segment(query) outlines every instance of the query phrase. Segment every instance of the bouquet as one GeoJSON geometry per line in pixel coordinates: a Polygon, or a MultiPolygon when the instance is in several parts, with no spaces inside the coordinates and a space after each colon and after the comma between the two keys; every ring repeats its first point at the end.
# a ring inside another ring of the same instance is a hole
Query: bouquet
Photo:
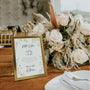
{"type": "Polygon", "coordinates": [[[33,24],[31,21],[26,25],[23,28],[23,29],[28,31],[30,36],[33,35],[42,35],[45,48],[46,49],[49,51],[48,60],[53,66],[59,69],[64,69],[79,68],[79,65],[84,65],[82,64],[88,63],[89,65],[90,55],[90,50],[89,46],[90,40],[90,23],[89,23],[80,15],[75,15],[72,13],[61,13],[57,15],[54,12],[53,6],[49,2],[50,11],[50,15],[47,13],[49,20],[44,17],[43,15],[39,14],[33,14],[34,20],[33,24]]]}

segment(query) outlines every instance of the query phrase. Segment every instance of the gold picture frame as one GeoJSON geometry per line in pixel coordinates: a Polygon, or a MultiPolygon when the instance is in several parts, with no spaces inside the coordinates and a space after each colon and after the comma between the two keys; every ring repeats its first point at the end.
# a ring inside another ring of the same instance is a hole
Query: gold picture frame
{"type": "Polygon", "coordinates": [[[40,36],[27,36],[23,37],[12,37],[12,43],[13,51],[14,67],[14,75],[15,81],[27,79],[34,78],[44,76],[48,75],[47,74],[46,65],[45,61],[44,50],[43,46],[42,37],[40,36]],[[32,61],[31,58],[30,60],[31,56],[29,56],[30,53],[28,54],[25,54],[30,48],[34,53],[32,55],[33,59],[32,57],[32,61]],[[27,70],[25,65],[25,63],[28,67],[27,70]],[[24,43],[25,39],[27,42],[28,43],[24,43]],[[35,61],[33,58],[35,58],[35,57],[39,59],[35,59],[35,61]],[[41,55],[40,52],[40,46],[41,48],[41,55]],[[32,44],[28,42],[32,42],[33,44],[32,44]],[[31,46],[33,45],[33,47],[30,47],[31,44],[31,46]],[[20,54],[20,50],[21,50],[21,54],[20,54]],[[30,73],[25,72],[27,71],[30,73]],[[37,52],[38,49],[38,54],[37,52]],[[26,56],[24,55],[28,55],[27,56],[26,56]],[[41,59],[42,56],[42,61],[41,59]],[[37,47],[37,51],[36,49],[37,47]],[[19,57],[19,53],[20,55],[19,57]],[[28,57],[30,58],[26,58],[28,57]],[[21,68],[20,67],[21,64],[21,68]],[[19,70],[21,69],[21,71],[19,70]],[[38,42],[39,41],[41,42],[38,42]],[[39,46],[36,46],[37,45],[39,46]],[[26,48],[28,49],[25,49],[26,48]],[[33,63],[30,63],[31,62],[33,63]],[[36,62],[38,63],[35,63],[36,62]]]}

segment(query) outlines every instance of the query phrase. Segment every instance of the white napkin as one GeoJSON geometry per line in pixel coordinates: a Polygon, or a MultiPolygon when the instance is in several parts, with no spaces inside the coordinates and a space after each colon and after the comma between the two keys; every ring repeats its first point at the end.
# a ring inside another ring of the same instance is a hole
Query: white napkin
{"type": "Polygon", "coordinates": [[[63,83],[63,84],[73,88],[76,90],[90,90],[90,81],[84,81],[86,80],[80,81],[76,81],[71,78],[74,77],[81,79],[81,78],[69,72],[65,71],[61,78],[60,79],[61,83],[63,83]]]}
{"type": "Polygon", "coordinates": [[[0,48],[3,48],[5,46],[0,46],[0,48]]]}

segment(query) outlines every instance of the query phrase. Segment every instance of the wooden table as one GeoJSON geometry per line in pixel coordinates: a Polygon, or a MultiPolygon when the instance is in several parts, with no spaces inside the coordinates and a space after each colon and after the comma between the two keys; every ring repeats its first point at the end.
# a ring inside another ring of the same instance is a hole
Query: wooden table
{"type": "MultiPolygon", "coordinates": [[[[63,70],[59,70],[55,69],[50,65],[47,65],[47,69],[48,75],[44,77],[37,78],[25,80],[15,82],[14,80],[14,76],[5,76],[8,75],[6,74],[11,75],[12,72],[13,74],[13,60],[12,49],[11,47],[9,48],[4,48],[0,49],[0,90],[44,90],[44,87],[47,82],[53,78],[59,75],[63,74],[64,71],[63,70]]],[[[81,70],[89,70],[90,68],[90,66],[85,66],[81,67],[81,70]]],[[[70,71],[74,71],[76,70],[72,70],[70,71]]]]}

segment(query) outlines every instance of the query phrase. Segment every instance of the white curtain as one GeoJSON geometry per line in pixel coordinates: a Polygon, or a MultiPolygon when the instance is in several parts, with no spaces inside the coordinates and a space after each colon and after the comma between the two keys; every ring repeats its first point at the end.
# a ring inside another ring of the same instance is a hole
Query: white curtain
{"type": "Polygon", "coordinates": [[[61,10],[60,11],[61,7],[61,0],[51,0],[51,4],[53,5],[54,10],[56,14],[59,14],[61,10]]]}

